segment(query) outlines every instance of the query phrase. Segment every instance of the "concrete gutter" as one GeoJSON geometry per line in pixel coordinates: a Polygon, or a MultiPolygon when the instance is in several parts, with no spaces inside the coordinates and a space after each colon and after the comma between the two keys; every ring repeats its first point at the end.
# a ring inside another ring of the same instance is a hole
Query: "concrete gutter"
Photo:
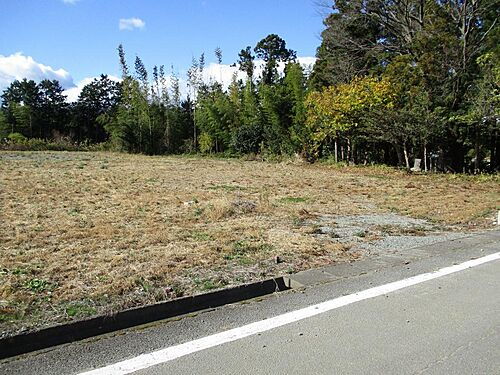
{"type": "Polygon", "coordinates": [[[0,360],[26,353],[76,341],[128,328],[203,310],[258,297],[289,289],[285,284],[282,277],[252,283],[198,295],[180,298],[174,300],[126,310],[117,313],[111,316],[100,316],[88,319],[55,326],[31,332],[23,333],[13,336],[0,339],[0,360]]]}

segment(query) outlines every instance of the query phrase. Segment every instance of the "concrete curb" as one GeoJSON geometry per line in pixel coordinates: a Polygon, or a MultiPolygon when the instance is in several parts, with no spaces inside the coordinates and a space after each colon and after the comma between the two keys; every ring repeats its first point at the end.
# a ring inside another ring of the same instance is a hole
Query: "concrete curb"
{"type": "Polygon", "coordinates": [[[472,234],[469,236],[456,239],[446,240],[426,245],[422,245],[407,249],[401,253],[395,254],[385,254],[373,256],[351,262],[341,263],[303,271],[283,277],[286,286],[292,289],[298,289],[336,281],[343,279],[360,276],[364,274],[391,267],[395,267],[409,264],[419,259],[428,258],[434,256],[436,247],[440,247],[440,254],[448,253],[452,254],[464,247],[474,248],[496,243],[500,243],[500,230],[492,230],[485,232],[472,234]]]}
{"type": "Polygon", "coordinates": [[[0,339],[0,359],[3,359],[84,339],[132,327],[203,310],[262,296],[289,289],[285,284],[283,277],[243,285],[198,295],[180,298],[174,300],[126,310],[111,316],[100,316],[80,321],[73,322],[0,339]]]}

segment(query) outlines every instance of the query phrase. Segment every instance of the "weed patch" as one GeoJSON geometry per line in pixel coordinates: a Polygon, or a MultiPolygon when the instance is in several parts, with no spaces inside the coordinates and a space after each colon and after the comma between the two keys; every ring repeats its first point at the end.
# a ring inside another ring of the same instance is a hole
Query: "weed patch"
{"type": "Polygon", "coordinates": [[[77,303],[75,303],[65,308],[65,311],[68,317],[74,318],[75,317],[88,317],[96,314],[96,309],[92,307],[85,304],[77,303]]]}
{"type": "Polygon", "coordinates": [[[304,203],[308,201],[309,199],[305,197],[284,197],[279,200],[282,203],[304,203]]]}

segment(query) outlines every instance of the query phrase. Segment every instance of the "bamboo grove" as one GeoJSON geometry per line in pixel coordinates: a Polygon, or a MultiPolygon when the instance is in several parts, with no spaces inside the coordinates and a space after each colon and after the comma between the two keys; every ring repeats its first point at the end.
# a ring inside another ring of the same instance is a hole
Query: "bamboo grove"
{"type": "MultiPolygon", "coordinates": [[[[422,159],[422,168],[456,172],[496,172],[500,165],[499,105],[500,101],[500,30],[498,18],[499,0],[463,0],[459,1],[423,0],[340,0],[324,4],[327,14],[315,65],[310,72],[300,64],[295,51],[288,49],[285,40],[272,33],[252,47],[243,48],[234,63],[242,74],[234,74],[229,86],[216,76],[206,80],[206,55],[195,58],[185,77],[181,78],[170,69],[158,65],[149,70],[138,56],[130,63],[121,44],[117,49],[122,79],[117,83],[104,75],[85,86],[76,102],[68,104],[57,81],[15,81],[3,92],[0,116],[0,135],[6,144],[27,142],[31,139],[49,140],[61,137],[75,143],[104,144],[108,148],[125,152],[153,154],[193,153],[284,155],[298,154],[310,161],[327,158],[340,162],[358,164],[379,163],[410,168],[414,159],[422,159]]],[[[216,47],[213,56],[220,67],[223,62],[222,49],[216,47]]]]}

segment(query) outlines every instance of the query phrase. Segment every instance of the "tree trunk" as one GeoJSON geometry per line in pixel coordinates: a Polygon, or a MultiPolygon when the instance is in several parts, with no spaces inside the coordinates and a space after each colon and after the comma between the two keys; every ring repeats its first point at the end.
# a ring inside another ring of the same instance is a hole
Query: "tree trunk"
{"type": "Polygon", "coordinates": [[[478,163],[480,162],[479,155],[480,151],[479,132],[479,127],[477,123],[476,122],[475,129],[475,155],[474,170],[474,174],[477,174],[479,171],[480,164],[478,163]]]}
{"type": "Polygon", "coordinates": [[[196,104],[194,104],[193,111],[193,145],[194,149],[192,150],[195,152],[197,148],[197,138],[196,123],[195,119],[196,115],[196,104]]]}
{"type": "Polygon", "coordinates": [[[401,146],[398,144],[394,144],[394,148],[396,152],[398,159],[398,166],[400,166],[404,165],[403,155],[402,153],[401,146]]]}
{"type": "Polygon", "coordinates": [[[498,171],[498,170],[500,166],[500,139],[498,136],[498,132],[496,128],[495,128],[492,135],[491,140],[491,171],[494,172],[498,171]]]}
{"type": "Polygon", "coordinates": [[[170,143],[170,137],[171,139],[170,132],[170,124],[168,115],[168,111],[166,114],[166,119],[165,136],[165,140],[167,151],[167,153],[170,153],[170,148],[171,150],[170,143]]]}
{"type": "Polygon", "coordinates": [[[409,170],[410,170],[410,166],[408,152],[407,147],[405,142],[403,145],[403,149],[405,161],[406,169],[409,170]]]}
{"type": "Polygon", "coordinates": [[[423,152],[424,162],[424,171],[426,172],[428,171],[427,156],[427,148],[425,143],[424,146],[423,152]]]}
{"type": "Polygon", "coordinates": [[[351,145],[350,138],[347,138],[347,165],[351,164],[350,163],[351,157],[351,145]]]}
{"type": "Polygon", "coordinates": [[[351,144],[351,161],[350,159],[351,164],[356,165],[357,161],[358,161],[357,152],[358,151],[356,146],[356,142],[350,142],[351,144]]]}
{"type": "Polygon", "coordinates": [[[32,117],[31,112],[29,115],[30,131],[30,136],[32,139],[33,135],[32,119],[32,117]]]}
{"type": "Polygon", "coordinates": [[[334,146],[335,158],[335,163],[338,163],[338,138],[335,138],[334,146]]]}

